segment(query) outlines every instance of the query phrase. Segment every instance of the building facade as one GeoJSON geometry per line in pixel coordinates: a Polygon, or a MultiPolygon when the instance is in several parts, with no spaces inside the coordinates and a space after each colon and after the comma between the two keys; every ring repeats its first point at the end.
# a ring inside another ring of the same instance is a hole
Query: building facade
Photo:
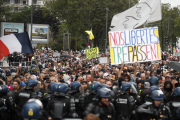
{"type": "Polygon", "coordinates": [[[23,9],[22,8],[28,5],[31,5],[33,1],[33,5],[38,5],[43,7],[45,4],[45,2],[52,1],[50,0],[9,0],[3,3],[5,4],[3,5],[12,6],[16,9],[15,10],[23,9]]]}

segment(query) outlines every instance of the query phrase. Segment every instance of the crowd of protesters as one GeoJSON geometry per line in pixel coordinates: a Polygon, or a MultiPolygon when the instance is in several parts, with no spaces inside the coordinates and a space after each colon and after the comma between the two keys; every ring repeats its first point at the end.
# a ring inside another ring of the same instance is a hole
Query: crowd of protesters
{"type": "Polygon", "coordinates": [[[179,72],[167,66],[167,62],[179,62],[180,58],[166,52],[162,53],[162,60],[134,63],[122,63],[118,65],[111,65],[111,58],[108,52],[104,53],[99,53],[99,57],[107,57],[108,61],[106,64],[100,63],[99,58],[87,59],[85,50],[81,51],[61,51],[59,52],[50,48],[46,49],[44,47],[40,50],[36,49],[34,55],[29,55],[17,53],[8,56],[8,61],[11,68],[0,68],[0,118],[10,120],[8,119],[20,120],[24,118],[33,119],[46,119],[59,120],[65,118],[78,118],[86,120],[149,120],[178,120],[180,116],[179,106],[180,108],[180,93],[179,72]],[[40,102],[43,104],[39,107],[44,106],[38,111],[41,111],[41,115],[35,115],[34,109],[39,110],[36,108],[31,108],[33,103],[35,104],[40,102]],[[10,64],[15,61],[19,64],[10,64]]]}

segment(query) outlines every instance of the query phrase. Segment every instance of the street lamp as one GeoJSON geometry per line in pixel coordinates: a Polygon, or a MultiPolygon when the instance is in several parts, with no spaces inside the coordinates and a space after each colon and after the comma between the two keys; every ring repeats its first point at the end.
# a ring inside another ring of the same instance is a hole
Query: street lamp
{"type": "Polygon", "coordinates": [[[32,41],[32,30],[33,18],[33,0],[31,0],[31,36],[30,34],[31,38],[31,43],[32,41]]]}

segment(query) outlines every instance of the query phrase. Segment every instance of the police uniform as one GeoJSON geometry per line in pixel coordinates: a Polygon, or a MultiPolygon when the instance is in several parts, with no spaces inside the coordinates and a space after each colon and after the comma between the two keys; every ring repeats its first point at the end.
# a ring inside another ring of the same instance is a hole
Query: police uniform
{"type": "Polygon", "coordinates": [[[46,118],[43,118],[43,113],[44,115],[43,110],[43,106],[40,100],[36,99],[32,99],[28,100],[26,104],[23,106],[21,116],[22,116],[24,120],[43,120],[46,118]]]}
{"type": "Polygon", "coordinates": [[[81,115],[82,117],[82,113],[83,109],[80,104],[80,98],[81,94],[79,90],[79,88],[81,85],[79,82],[75,81],[72,83],[71,84],[71,89],[70,96],[72,100],[73,98],[76,106],[76,111],[80,117],[81,115]]]}
{"type": "Polygon", "coordinates": [[[116,119],[131,119],[133,114],[132,114],[135,109],[135,101],[133,97],[134,96],[132,96],[128,94],[126,94],[130,91],[131,83],[127,82],[126,82],[122,84],[122,89],[120,90],[122,90],[121,94],[118,95],[115,101],[116,117],[116,119]]]}
{"type": "Polygon", "coordinates": [[[63,118],[67,118],[69,117],[74,118],[78,117],[78,114],[76,112],[76,107],[74,101],[74,99],[71,99],[67,96],[66,96],[69,89],[67,85],[68,84],[62,83],[60,84],[55,84],[53,87],[53,91],[52,89],[53,94],[51,98],[48,102],[47,109],[46,107],[47,112],[47,116],[48,118],[50,117],[54,120],[58,120],[63,118]]]}
{"type": "Polygon", "coordinates": [[[91,103],[96,102],[97,101],[96,96],[97,92],[101,87],[102,89],[102,87],[101,83],[97,82],[94,82],[91,87],[91,89],[89,93],[88,91],[85,95],[85,101],[87,106],[90,102],[91,103]]]}
{"type": "Polygon", "coordinates": [[[115,112],[114,105],[110,102],[109,101],[107,105],[106,103],[106,105],[101,102],[101,98],[110,98],[110,91],[105,88],[101,88],[97,94],[97,97],[98,101],[91,103],[88,105],[84,113],[84,117],[85,116],[91,113],[96,115],[97,116],[102,120],[115,120],[115,112]]]}
{"type": "Polygon", "coordinates": [[[34,79],[30,79],[27,81],[26,88],[24,90],[20,91],[17,95],[17,101],[16,101],[18,112],[19,110],[19,116],[20,118],[17,119],[23,119],[21,118],[20,113],[22,110],[22,108],[27,101],[31,98],[38,98],[38,94],[34,91],[34,87],[37,86],[38,82],[38,81],[34,79]]]}
{"type": "MultiPolygon", "coordinates": [[[[15,117],[15,101],[14,101],[12,96],[10,96],[7,94],[9,91],[9,90],[8,86],[4,85],[0,86],[0,120],[8,120],[12,119],[12,116],[15,117]]],[[[13,119],[15,119],[14,117],[13,119]]]]}
{"type": "Polygon", "coordinates": [[[174,93],[173,97],[174,99],[166,104],[170,109],[172,114],[172,120],[174,120],[178,119],[177,116],[177,111],[180,106],[180,87],[178,87],[174,89],[174,93]]]}
{"type": "MultiPolygon", "coordinates": [[[[172,120],[172,117],[171,112],[169,108],[169,107],[166,106],[161,104],[161,105],[157,107],[157,106],[154,105],[154,101],[153,104],[143,104],[138,107],[136,111],[137,111],[138,117],[139,120],[162,120],[160,119],[165,120],[172,120]]],[[[153,100],[159,100],[157,101],[161,100],[161,102],[164,98],[164,95],[162,91],[160,90],[154,90],[151,95],[153,100]]]]}

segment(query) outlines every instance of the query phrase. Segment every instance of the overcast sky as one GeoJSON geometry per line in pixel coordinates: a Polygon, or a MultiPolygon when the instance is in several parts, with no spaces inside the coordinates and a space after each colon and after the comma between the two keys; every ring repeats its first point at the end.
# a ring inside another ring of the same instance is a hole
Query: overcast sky
{"type": "Polygon", "coordinates": [[[161,0],[162,3],[170,3],[171,5],[171,7],[177,7],[177,5],[180,5],[180,0],[161,0]]]}

